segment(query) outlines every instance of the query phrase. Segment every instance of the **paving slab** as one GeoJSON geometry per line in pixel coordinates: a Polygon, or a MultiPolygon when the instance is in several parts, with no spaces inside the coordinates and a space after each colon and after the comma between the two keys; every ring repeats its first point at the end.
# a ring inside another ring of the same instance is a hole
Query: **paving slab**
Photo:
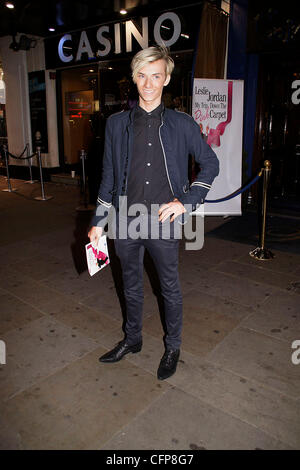
{"type": "Polygon", "coordinates": [[[259,284],[264,284],[274,286],[284,290],[291,290],[294,288],[294,284],[299,280],[298,276],[291,274],[285,273],[283,277],[283,273],[271,271],[263,268],[265,267],[261,265],[244,264],[237,261],[230,261],[226,261],[218,264],[213,270],[227,274],[231,274],[239,277],[242,279],[247,279],[261,283],[259,284]]]}
{"type": "Polygon", "coordinates": [[[66,226],[58,229],[54,227],[46,233],[39,235],[35,235],[34,232],[30,238],[31,242],[41,245],[41,248],[48,250],[56,247],[62,245],[67,245],[74,237],[74,230],[75,232],[74,225],[66,224],[66,226]]]}
{"type": "Polygon", "coordinates": [[[24,240],[13,243],[8,242],[0,247],[1,266],[3,267],[10,266],[16,269],[20,266],[28,266],[24,261],[29,261],[33,258],[40,256],[43,258],[48,257],[54,257],[65,265],[74,264],[74,256],[72,252],[72,241],[74,244],[74,239],[73,230],[69,227],[66,229],[49,231],[38,236],[33,236],[24,240]]]}
{"type": "Polygon", "coordinates": [[[15,330],[10,331],[2,336],[2,338],[6,345],[6,349],[7,363],[1,367],[1,373],[0,377],[1,383],[0,392],[2,400],[7,400],[21,391],[29,387],[36,382],[62,368],[67,364],[77,359],[99,346],[96,341],[48,317],[45,316],[15,330]]]}
{"type": "Polygon", "coordinates": [[[109,281],[112,282],[108,270],[106,276],[104,272],[106,268],[95,275],[91,277],[87,271],[80,274],[79,275],[73,267],[59,272],[47,278],[46,282],[41,282],[42,285],[49,287],[74,299],[79,301],[92,295],[101,292],[101,284],[107,275],[109,277],[109,281]]]}
{"type": "Polygon", "coordinates": [[[298,398],[300,394],[300,381],[299,366],[294,365],[291,360],[292,351],[290,343],[248,329],[239,327],[231,333],[211,352],[207,354],[206,359],[216,365],[237,374],[255,381],[271,389],[286,395],[292,398],[298,398]]]}
{"type": "MultiPolygon", "coordinates": [[[[3,290],[3,300],[5,297],[5,293],[15,299],[17,305],[17,299],[27,305],[27,310],[30,306],[50,315],[56,316],[57,318],[61,317],[65,323],[71,326],[76,326],[79,330],[94,337],[101,333],[103,328],[109,328],[114,327],[114,319],[110,323],[111,315],[111,311],[104,308],[100,308],[101,297],[100,293],[101,292],[99,278],[97,281],[97,291],[100,291],[95,296],[97,302],[91,301],[86,304],[81,304],[82,297],[78,294],[75,298],[65,293],[63,289],[59,292],[57,290],[49,288],[46,281],[45,283],[35,281],[23,276],[22,273],[15,272],[10,269],[10,273],[2,284],[8,290],[3,290]]],[[[112,300],[112,291],[106,288],[102,290],[107,293],[107,302],[109,302],[109,296],[112,300]]],[[[74,276],[79,277],[79,275],[72,270],[74,276]]],[[[72,285],[68,288],[72,293],[72,285]]],[[[87,284],[90,281],[88,277],[87,284]]]]}
{"type": "Polygon", "coordinates": [[[273,389],[268,389],[262,384],[222,368],[190,354],[185,351],[181,351],[180,362],[177,373],[168,379],[169,383],[209,404],[258,428],[274,438],[279,440],[296,449],[300,448],[300,403],[298,399],[291,398],[273,389]]]}
{"type": "Polygon", "coordinates": [[[256,312],[246,318],[241,322],[240,326],[280,339],[287,341],[291,344],[296,339],[300,339],[300,316],[299,299],[290,299],[288,298],[283,309],[273,309],[266,303],[256,312]],[[288,301],[294,304],[294,308],[288,307],[288,301]]]}
{"type": "Polygon", "coordinates": [[[195,289],[193,289],[183,296],[183,304],[186,311],[196,308],[199,312],[203,313],[212,314],[210,313],[225,315],[236,319],[241,320],[248,316],[252,314],[256,310],[251,306],[246,306],[241,303],[226,299],[223,299],[214,295],[195,289]]]}
{"type": "MultiPolygon", "coordinates": [[[[182,344],[182,349],[198,356],[202,356],[213,350],[217,344],[221,342],[227,334],[233,330],[239,323],[239,321],[226,315],[216,313],[212,311],[208,312],[198,309],[196,305],[192,308],[187,308],[184,304],[183,317],[182,344]]],[[[159,315],[152,315],[151,317],[144,320],[144,325],[143,330],[147,333],[157,338],[163,338],[164,332],[159,315]]]]}
{"type": "Polygon", "coordinates": [[[0,406],[2,418],[14,432],[13,438],[15,442],[18,435],[23,449],[76,449],[97,449],[113,436],[120,429],[137,416],[168,389],[169,385],[165,383],[157,383],[153,376],[126,360],[109,366],[98,362],[98,357],[104,353],[104,349],[98,348],[77,361],[66,366],[63,370],[59,371],[10,400],[4,405],[0,406]]]}
{"type": "Polygon", "coordinates": [[[115,321],[121,321],[123,318],[122,314],[122,310],[118,296],[113,285],[111,286],[102,288],[99,293],[88,297],[80,301],[80,305],[88,307],[93,309],[101,314],[103,313],[111,318],[115,321]]]}
{"type": "Polygon", "coordinates": [[[136,450],[134,449],[157,450],[161,449],[170,450],[213,450],[243,450],[258,449],[275,450],[291,448],[284,443],[271,437],[259,429],[205,403],[201,400],[179,390],[172,388],[165,393],[141,414],[121,430],[100,449],[136,450]]]}
{"type": "Polygon", "coordinates": [[[38,245],[39,245],[40,249],[47,253],[55,254],[56,250],[60,248],[67,248],[71,246],[75,239],[75,230],[73,224],[69,224],[65,227],[60,229],[54,229],[50,230],[46,233],[36,236],[33,234],[29,241],[38,245]]]}
{"type": "Polygon", "coordinates": [[[9,293],[14,296],[38,309],[42,310],[44,305],[49,303],[53,299],[57,299],[61,296],[62,299],[65,294],[57,291],[48,287],[46,282],[45,284],[29,278],[25,278],[22,274],[16,271],[11,270],[7,271],[5,279],[1,280],[1,272],[0,275],[0,281],[2,286],[2,290],[9,293]]]}
{"type": "Polygon", "coordinates": [[[79,230],[71,226],[64,229],[53,231],[48,234],[41,235],[40,237],[32,237],[39,244],[46,254],[54,256],[65,262],[66,266],[72,263],[75,267],[80,266],[79,273],[87,270],[85,246],[89,241],[87,235],[88,231],[85,226],[79,230]]]}
{"type": "Polygon", "coordinates": [[[14,329],[21,327],[34,320],[43,316],[43,313],[7,292],[1,289],[0,292],[0,307],[1,311],[0,320],[0,334],[1,336],[7,332],[14,329]]]}
{"type": "Polygon", "coordinates": [[[300,264],[300,256],[294,253],[284,252],[277,250],[272,250],[274,257],[273,259],[261,261],[262,260],[257,260],[248,254],[246,254],[237,259],[238,262],[252,266],[261,266],[264,270],[282,273],[293,274],[295,275],[300,272],[298,268],[300,264]]]}
{"type": "Polygon", "coordinates": [[[59,298],[54,298],[46,304],[43,305],[43,311],[53,318],[70,327],[76,332],[76,331],[88,337],[96,340],[104,333],[119,327],[120,321],[115,320],[110,314],[103,309],[91,308],[78,302],[69,299],[69,297],[61,295],[59,298]]]}
{"type": "Polygon", "coordinates": [[[118,292],[123,299],[123,290],[121,284],[121,280],[117,286],[114,278],[113,273],[109,265],[105,269],[96,274],[93,278],[93,283],[96,287],[93,292],[89,295],[81,299],[80,302],[83,304],[102,311],[108,311],[111,315],[115,310],[116,318],[120,318],[121,312],[121,307],[118,292]]]}
{"type": "Polygon", "coordinates": [[[202,283],[204,274],[215,266],[212,264],[197,261],[196,255],[192,265],[190,260],[188,263],[184,258],[179,265],[179,275],[181,290],[183,295],[187,294],[193,289],[197,289],[200,284],[202,283]]]}
{"type": "Polygon", "coordinates": [[[21,241],[34,235],[38,235],[45,234],[55,226],[60,229],[71,223],[75,218],[74,214],[61,209],[59,207],[58,201],[36,201],[32,199],[36,196],[40,196],[39,191],[34,190],[30,196],[25,198],[20,194],[15,193],[10,195],[14,198],[14,202],[11,199],[9,210],[14,203],[15,206],[13,211],[7,210],[4,214],[6,223],[2,228],[0,235],[0,239],[1,243],[12,243],[21,241]],[[47,204],[47,209],[42,210],[42,205],[47,204]]]}
{"type": "Polygon", "coordinates": [[[42,254],[44,251],[41,246],[41,245],[36,242],[32,242],[29,240],[21,240],[15,243],[1,244],[0,249],[1,266],[1,270],[6,270],[7,266],[16,267],[17,269],[20,264],[24,264],[25,261],[38,254],[42,254]]]}
{"type": "Polygon", "coordinates": [[[24,276],[20,275],[19,275],[18,271],[15,270],[10,267],[12,266],[1,266],[0,273],[0,278],[1,288],[6,289],[9,287],[12,282],[17,281],[21,282],[24,281],[24,276]]]}
{"type": "Polygon", "coordinates": [[[65,259],[63,260],[49,254],[39,253],[38,255],[36,254],[28,259],[15,263],[11,265],[11,269],[15,270],[26,278],[31,278],[37,281],[47,279],[49,276],[54,275],[62,271],[68,266],[72,267],[72,261],[70,258],[68,261],[65,259]]]}
{"type": "Polygon", "coordinates": [[[261,308],[264,312],[268,312],[273,313],[276,315],[283,313],[286,313],[288,319],[291,315],[291,318],[295,319],[299,318],[300,311],[300,307],[299,296],[293,292],[289,293],[282,292],[277,291],[267,298],[265,302],[262,304],[261,308]]]}
{"type": "MultiPolygon", "coordinates": [[[[226,260],[233,260],[237,259],[246,254],[252,249],[256,248],[250,244],[245,244],[222,239],[218,239],[214,238],[211,234],[207,233],[204,238],[204,244],[202,249],[197,252],[190,251],[191,256],[193,256],[193,253],[198,253],[201,258],[202,262],[206,262],[212,264],[217,264],[226,260]]],[[[185,253],[189,253],[188,251],[185,253]]]]}
{"type": "Polygon", "coordinates": [[[228,219],[228,217],[226,216],[205,216],[204,219],[204,229],[205,233],[208,233],[213,230],[217,228],[226,223],[227,223],[228,219]]]}
{"type": "Polygon", "coordinates": [[[300,263],[298,263],[298,267],[295,269],[294,274],[299,275],[300,275],[300,263]]]}
{"type": "Polygon", "coordinates": [[[201,292],[227,300],[239,303],[245,306],[256,308],[260,307],[263,302],[271,295],[277,291],[273,286],[263,285],[257,282],[246,279],[242,279],[233,275],[221,273],[211,270],[204,271],[202,270],[198,283],[194,283],[193,289],[197,289],[201,292]]]}
{"type": "Polygon", "coordinates": [[[300,295],[300,281],[298,276],[298,281],[292,283],[291,288],[290,290],[294,292],[299,295],[300,295]]]}
{"type": "Polygon", "coordinates": [[[16,394],[30,386],[36,381],[34,377],[32,381],[31,375],[27,374],[23,367],[19,365],[11,358],[6,357],[6,365],[0,365],[0,399],[2,403],[8,400],[16,394]]]}
{"type": "Polygon", "coordinates": [[[21,436],[6,422],[0,416],[0,450],[22,450],[21,436]]]}

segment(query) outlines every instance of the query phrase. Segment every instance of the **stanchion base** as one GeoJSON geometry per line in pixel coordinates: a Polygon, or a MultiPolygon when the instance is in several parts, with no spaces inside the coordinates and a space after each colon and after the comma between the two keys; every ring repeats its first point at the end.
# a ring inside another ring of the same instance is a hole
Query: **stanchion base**
{"type": "Polygon", "coordinates": [[[96,207],[95,205],[88,204],[86,205],[81,205],[76,208],[76,211],[94,211],[96,207]]]}
{"type": "Polygon", "coordinates": [[[29,180],[24,182],[26,183],[24,184],[33,184],[39,182],[38,180],[29,180]]]}
{"type": "Polygon", "coordinates": [[[35,200],[43,201],[52,199],[54,197],[52,196],[46,196],[44,197],[40,196],[38,197],[34,197],[35,200]]]}
{"type": "Polygon", "coordinates": [[[249,255],[254,258],[258,260],[269,260],[274,258],[275,256],[271,251],[265,248],[257,247],[257,248],[249,252],[249,255]]]}
{"type": "Polygon", "coordinates": [[[17,188],[12,188],[10,189],[4,189],[1,191],[6,192],[13,192],[17,191],[17,188]]]}

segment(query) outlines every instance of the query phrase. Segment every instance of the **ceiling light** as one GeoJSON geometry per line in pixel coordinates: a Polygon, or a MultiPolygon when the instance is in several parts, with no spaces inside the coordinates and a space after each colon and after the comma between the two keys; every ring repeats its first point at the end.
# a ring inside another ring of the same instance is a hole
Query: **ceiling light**
{"type": "Polygon", "coordinates": [[[113,68],[112,67],[108,67],[108,70],[113,70],[113,68]]]}
{"type": "Polygon", "coordinates": [[[93,73],[94,71],[94,69],[89,69],[89,72],[93,73]]]}
{"type": "Polygon", "coordinates": [[[47,29],[51,32],[54,32],[55,30],[55,28],[51,27],[50,27],[47,29]]]}
{"type": "Polygon", "coordinates": [[[10,9],[14,9],[14,4],[10,2],[7,2],[5,6],[10,9]]]}
{"type": "Polygon", "coordinates": [[[120,14],[125,15],[127,14],[127,11],[125,9],[121,9],[120,12],[120,14]]]}

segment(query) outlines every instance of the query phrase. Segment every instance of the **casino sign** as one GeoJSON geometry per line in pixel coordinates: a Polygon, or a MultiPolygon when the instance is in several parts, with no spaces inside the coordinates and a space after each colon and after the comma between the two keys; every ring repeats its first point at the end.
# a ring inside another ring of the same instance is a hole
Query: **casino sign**
{"type": "MultiPolygon", "coordinates": [[[[120,22],[112,22],[102,25],[93,26],[81,31],[75,31],[45,39],[46,69],[65,68],[71,66],[96,62],[100,60],[110,60],[114,58],[121,58],[136,52],[140,49],[146,48],[157,43],[170,47],[176,44],[176,50],[185,50],[194,48],[194,37],[187,30],[187,22],[184,14],[172,11],[165,12],[156,17],[149,16],[120,22]]],[[[187,9],[183,9],[183,13],[187,13],[187,9]]]]}

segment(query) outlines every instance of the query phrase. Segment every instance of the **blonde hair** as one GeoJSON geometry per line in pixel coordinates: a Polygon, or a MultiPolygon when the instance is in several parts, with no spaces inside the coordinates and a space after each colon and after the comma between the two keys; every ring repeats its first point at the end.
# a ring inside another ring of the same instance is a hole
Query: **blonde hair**
{"type": "Polygon", "coordinates": [[[165,66],[166,76],[170,75],[173,71],[174,67],[174,60],[170,57],[168,48],[164,46],[157,46],[159,45],[143,49],[136,54],[132,59],[131,66],[133,82],[136,83],[136,78],[138,73],[144,66],[148,64],[156,61],[162,59],[165,61],[165,66]]]}

